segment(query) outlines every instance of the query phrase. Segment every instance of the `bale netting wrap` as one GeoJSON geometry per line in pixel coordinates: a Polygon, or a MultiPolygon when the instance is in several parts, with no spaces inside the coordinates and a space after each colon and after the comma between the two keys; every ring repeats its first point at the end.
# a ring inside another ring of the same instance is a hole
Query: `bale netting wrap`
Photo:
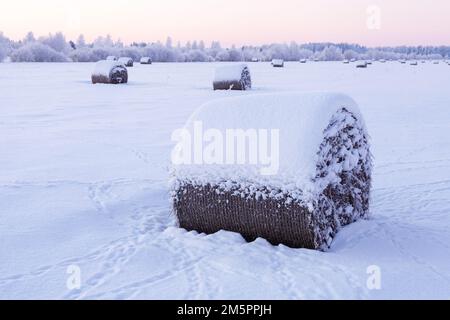
{"type": "Polygon", "coordinates": [[[252,83],[250,71],[246,64],[239,64],[235,65],[231,65],[218,67],[215,72],[214,80],[213,85],[214,90],[250,90],[252,86],[252,83]]]}
{"type": "Polygon", "coordinates": [[[128,72],[125,66],[121,62],[110,60],[106,60],[97,62],[91,76],[92,84],[100,83],[109,84],[113,84],[128,83],[128,72]]]}
{"type": "Polygon", "coordinates": [[[330,93],[284,93],[237,97],[218,100],[200,107],[187,122],[185,130],[190,133],[198,123],[202,123],[204,131],[210,128],[223,132],[228,128],[266,128],[279,129],[279,163],[277,173],[270,175],[260,175],[263,165],[237,164],[174,164],[171,171],[171,192],[174,212],[181,228],[209,234],[224,230],[240,233],[249,242],[261,236],[275,245],[282,244],[292,247],[326,250],[341,227],[368,216],[371,182],[372,160],[366,127],[356,103],[346,95],[330,93]]]}

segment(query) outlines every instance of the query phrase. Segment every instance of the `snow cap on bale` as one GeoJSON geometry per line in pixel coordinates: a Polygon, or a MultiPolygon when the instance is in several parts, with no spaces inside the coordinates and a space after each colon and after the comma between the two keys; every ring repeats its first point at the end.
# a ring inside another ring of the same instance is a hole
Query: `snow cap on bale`
{"type": "Polygon", "coordinates": [[[316,249],[326,249],[341,226],[354,222],[368,214],[371,179],[371,157],[366,129],[356,103],[346,95],[330,93],[291,94],[283,93],[229,98],[208,103],[199,108],[190,118],[181,134],[190,146],[178,145],[174,148],[171,187],[175,213],[182,228],[207,233],[214,233],[220,230],[240,232],[249,242],[261,236],[274,244],[282,243],[289,246],[316,249]],[[203,151],[211,152],[209,143],[215,146],[214,154],[222,156],[210,158],[203,151]],[[180,150],[189,150],[188,156],[178,163],[180,150]],[[236,148],[236,133],[239,129],[242,144],[236,148]],[[236,154],[245,154],[244,161],[237,161],[236,154]],[[253,162],[248,161],[252,155],[257,157],[266,156],[253,162]],[[227,154],[231,149],[234,154],[230,161],[227,154]]]}
{"type": "Polygon", "coordinates": [[[91,77],[92,79],[92,83],[112,83],[110,84],[127,83],[128,81],[128,73],[126,68],[121,62],[112,60],[103,60],[96,63],[91,77]]]}
{"type": "Polygon", "coordinates": [[[317,93],[299,94],[282,93],[280,94],[267,94],[227,98],[218,100],[205,104],[196,111],[187,122],[185,129],[193,134],[196,123],[201,122],[204,132],[210,129],[219,129],[225,137],[227,129],[274,129],[279,130],[279,166],[276,174],[267,176],[261,174],[266,165],[259,164],[255,165],[244,164],[224,165],[179,165],[174,167],[175,176],[179,179],[191,181],[195,184],[220,183],[224,181],[230,181],[246,183],[250,182],[263,186],[267,186],[288,191],[300,190],[313,192],[317,189],[313,180],[316,174],[319,147],[324,139],[324,131],[328,126],[333,115],[343,108],[354,114],[363,128],[363,121],[356,103],[349,97],[343,94],[317,93]]]}
{"type": "Polygon", "coordinates": [[[249,69],[246,64],[236,64],[232,65],[223,66],[216,68],[213,83],[214,90],[250,90],[252,85],[251,81],[251,77],[249,69]]]}

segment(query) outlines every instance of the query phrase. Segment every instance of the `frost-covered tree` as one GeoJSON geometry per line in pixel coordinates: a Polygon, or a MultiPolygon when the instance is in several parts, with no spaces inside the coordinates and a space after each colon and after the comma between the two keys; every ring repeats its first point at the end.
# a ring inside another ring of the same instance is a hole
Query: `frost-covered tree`
{"type": "Polygon", "coordinates": [[[345,50],[343,56],[344,54],[344,58],[348,60],[354,59],[358,59],[359,54],[357,54],[359,53],[353,50],[349,49],[347,50],[345,50]]]}
{"type": "Polygon", "coordinates": [[[199,50],[204,51],[205,49],[205,44],[203,40],[202,39],[199,43],[198,48],[199,50]]]}
{"type": "Polygon", "coordinates": [[[299,59],[310,59],[314,54],[314,52],[308,49],[300,49],[299,52],[299,59]]]}
{"type": "Polygon", "coordinates": [[[55,34],[50,34],[46,37],[42,37],[38,40],[42,43],[48,46],[54,50],[58,52],[65,52],[68,48],[68,44],[64,35],[60,32],[59,32],[55,34]]]}
{"type": "Polygon", "coordinates": [[[229,50],[229,60],[227,61],[233,61],[238,62],[236,61],[241,61],[243,60],[243,56],[241,50],[236,49],[235,46],[231,46],[233,47],[229,50]]]}
{"type": "Polygon", "coordinates": [[[166,48],[168,49],[172,49],[172,39],[169,35],[169,37],[167,37],[166,42],[166,48]]]}
{"type": "Polygon", "coordinates": [[[290,60],[288,59],[289,55],[289,47],[285,44],[272,44],[268,49],[268,55],[269,59],[279,59],[290,60]]]}
{"type": "Polygon", "coordinates": [[[85,38],[83,34],[80,34],[78,38],[77,39],[76,44],[77,48],[82,48],[86,47],[86,43],[85,38]]]}
{"type": "Polygon", "coordinates": [[[62,53],[55,50],[49,46],[39,42],[34,42],[32,43],[28,43],[16,50],[12,52],[11,57],[11,61],[16,62],[67,62],[68,58],[62,53]]]}
{"type": "Polygon", "coordinates": [[[28,43],[35,42],[36,40],[34,35],[31,31],[27,33],[24,39],[24,43],[28,43]]]}
{"type": "Polygon", "coordinates": [[[11,49],[11,43],[9,39],[4,36],[2,32],[0,32],[0,63],[1,61],[2,63],[9,53],[11,49]]]}
{"type": "Polygon", "coordinates": [[[319,57],[319,60],[326,61],[338,61],[343,60],[343,56],[342,51],[341,49],[337,47],[332,45],[333,46],[329,46],[324,49],[323,50],[318,57],[319,57]]]}
{"type": "Polygon", "coordinates": [[[290,46],[289,47],[289,55],[286,60],[295,61],[301,59],[300,54],[300,49],[299,45],[295,42],[291,42],[290,46]]]}
{"type": "Polygon", "coordinates": [[[14,56],[14,61],[60,61],[69,59],[75,61],[89,61],[94,62],[105,58],[110,55],[119,56],[128,56],[138,61],[142,56],[149,56],[157,62],[216,61],[249,61],[255,58],[262,61],[267,61],[276,58],[292,61],[312,58],[327,61],[333,61],[346,59],[439,59],[450,56],[450,46],[413,46],[369,48],[355,44],[311,43],[301,45],[294,42],[287,44],[273,44],[258,46],[250,46],[223,48],[218,41],[212,41],[210,48],[206,47],[203,41],[196,41],[188,42],[183,46],[178,42],[178,46],[173,46],[172,38],[168,37],[165,43],[159,41],[151,43],[137,42],[127,45],[118,40],[114,41],[110,35],[96,38],[92,43],[86,43],[84,36],[80,35],[75,43],[67,42],[64,35],[60,32],[43,37],[36,40],[33,33],[29,32],[23,40],[15,42],[11,41],[0,43],[0,55],[2,59],[7,55],[14,56]],[[30,44],[40,43],[45,47],[30,44]],[[55,56],[54,51],[61,54],[55,56]]]}
{"type": "Polygon", "coordinates": [[[188,55],[187,58],[189,62],[206,62],[208,61],[208,57],[205,52],[198,49],[194,50],[191,50],[188,55]]]}

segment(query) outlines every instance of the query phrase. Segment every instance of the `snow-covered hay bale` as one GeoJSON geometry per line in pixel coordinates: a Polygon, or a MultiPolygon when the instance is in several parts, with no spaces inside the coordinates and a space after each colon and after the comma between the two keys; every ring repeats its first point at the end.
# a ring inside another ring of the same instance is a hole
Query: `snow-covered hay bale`
{"type": "Polygon", "coordinates": [[[116,61],[119,59],[115,56],[108,56],[106,59],[106,60],[111,61],[116,61]]]}
{"type": "Polygon", "coordinates": [[[127,67],[133,67],[134,63],[133,59],[129,57],[122,57],[118,59],[118,61],[127,67]]]}
{"type": "Polygon", "coordinates": [[[284,60],[282,59],[273,59],[271,63],[273,67],[282,68],[284,67],[284,60]]]}
{"type": "Polygon", "coordinates": [[[303,64],[307,63],[307,60],[305,59],[300,59],[300,63],[304,63],[303,64]]]}
{"type": "Polygon", "coordinates": [[[224,230],[240,233],[249,242],[259,237],[264,238],[273,244],[283,244],[296,248],[327,249],[340,228],[368,215],[371,183],[372,159],[368,141],[369,137],[357,105],[351,98],[341,94],[290,94],[283,93],[229,98],[205,104],[192,115],[180,136],[191,138],[176,146],[172,154],[173,163],[171,185],[174,212],[181,228],[209,234],[224,230]],[[205,136],[204,154],[189,154],[194,150],[201,150],[195,137],[201,136],[200,127],[205,136]],[[211,146],[219,141],[227,146],[212,157],[211,146]],[[238,135],[238,131],[245,135],[240,144],[228,144],[238,135]],[[253,162],[248,159],[258,154],[271,155],[253,162]],[[217,140],[210,140],[215,136],[217,140]]]}
{"type": "Polygon", "coordinates": [[[127,83],[128,81],[128,73],[126,67],[121,63],[117,61],[109,60],[104,60],[96,63],[96,64],[92,73],[91,79],[93,84],[100,83],[110,84],[114,84],[127,83]]]}
{"type": "Polygon", "coordinates": [[[345,64],[349,64],[351,62],[348,60],[343,60],[344,65],[345,64]]]}
{"type": "Polygon", "coordinates": [[[365,62],[359,62],[356,66],[356,68],[367,68],[368,64],[368,63],[364,61],[365,62]]]}
{"type": "Polygon", "coordinates": [[[140,60],[140,64],[152,64],[152,59],[149,57],[142,57],[140,60]]]}
{"type": "Polygon", "coordinates": [[[249,68],[246,64],[236,64],[238,65],[221,66],[216,69],[214,78],[213,82],[213,86],[214,90],[250,90],[252,86],[251,76],[249,68]]]}
{"type": "Polygon", "coordinates": [[[418,66],[418,62],[416,61],[411,61],[410,64],[412,66],[418,66]]]}

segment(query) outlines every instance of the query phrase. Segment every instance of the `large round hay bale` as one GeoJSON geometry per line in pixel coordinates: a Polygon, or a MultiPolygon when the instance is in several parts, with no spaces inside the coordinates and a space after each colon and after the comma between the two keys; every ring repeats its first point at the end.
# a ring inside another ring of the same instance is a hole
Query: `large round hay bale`
{"type": "Polygon", "coordinates": [[[174,212],[181,228],[209,234],[224,230],[240,233],[249,242],[259,237],[264,238],[273,244],[283,244],[296,248],[327,249],[340,228],[368,215],[371,181],[372,161],[366,128],[356,103],[350,98],[341,94],[268,94],[224,99],[205,104],[193,114],[183,130],[173,136],[178,143],[172,154],[173,163],[171,185],[174,212]]]}
{"type": "Polygon", "coordinates": [[[149,57],[142,57],[140,60],[140,64],[152,64],[152,59],[149,57]]]}
{"type": "Polygon", "coordinates": [[[271,63],[273,67],[279,68],[283,68],[284,66],[284,60],[282,59],[273,59],[271,63]]]}
{"type": "Polygon", "coordinates": [[[366,68],[368,67],[368,63],[365,61],[361,61],[363,62],[359,62],[356,66],[356,68],[366,68]]]}
{"type": "Polygon", "coordinates": [[[125,66],[121,63],[117,61],[109,60],[104,60],[96,63],[95,67],[92,73],[91,78],[93,84],[101,83],[108,84],[119,84],[128,82],[128,72],[125,66]]]}
{"type": "Polygon", "coordinates": [[[118,63],[119,62],[126,66],[127,67],[133,67],[134,63],[133,59],[129,57],[122,57],[118,59],[118,63]]]}
{"type": "Polygon", "coordinates": [[[214,78],[213,82],[213,86],[214,90],[250,90],[252,86],[252,83],[250,71],[246,64],[236,64],[238,65],[221,66],[216,69],[214,78]]]}

